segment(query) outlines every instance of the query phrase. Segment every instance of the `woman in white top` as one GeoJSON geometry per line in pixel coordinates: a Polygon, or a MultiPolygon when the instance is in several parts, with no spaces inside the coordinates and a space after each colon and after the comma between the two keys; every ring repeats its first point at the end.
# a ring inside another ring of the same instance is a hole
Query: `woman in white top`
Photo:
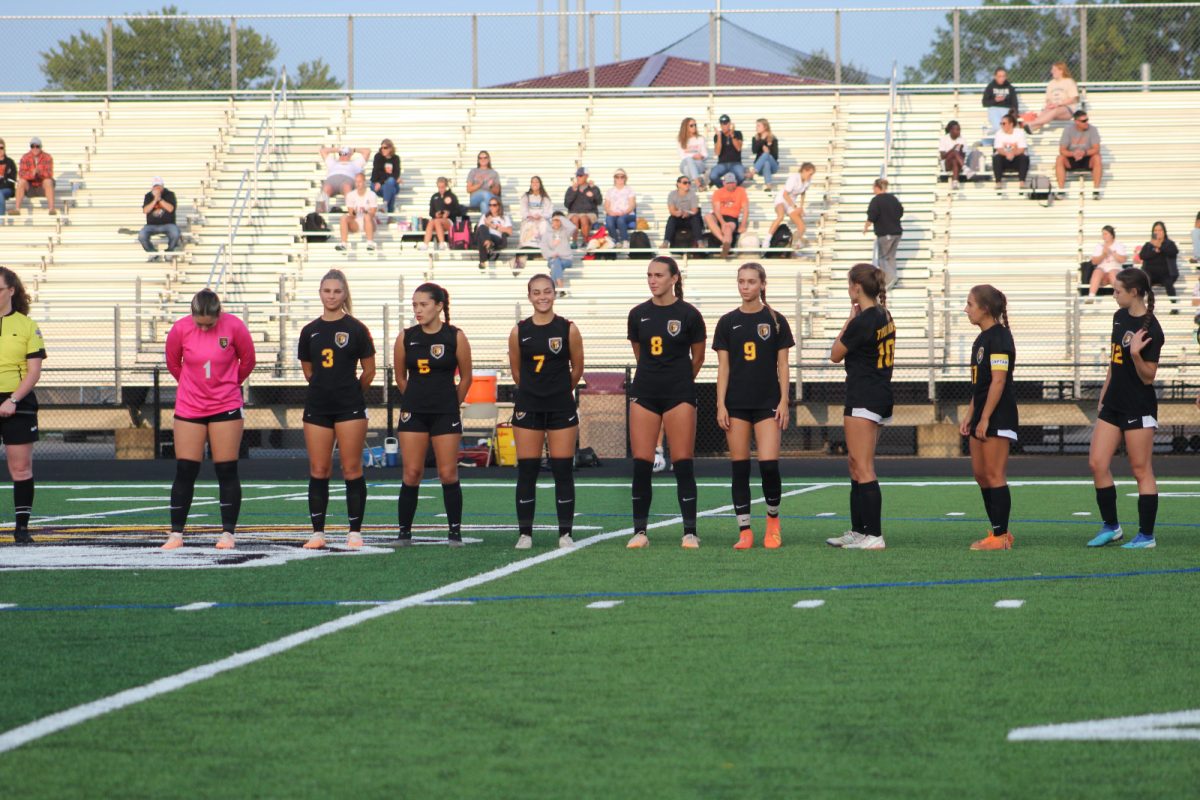
{"type": "Polygon", "coordinates": [[[1026,121],[1024,128],[1025,132],[1031,134],[1053,120],[1070,120],[1079,101],[1079,90],[1066,63],[1061,61],[1053,64],[1051,68],[1052,78],[1046,88],[1044,107],[1031,119],[1026,121]]]}
{"type": "Polygon", "coordinates": [[[541,178],[535,175],[531,177],[529,190],[521,196],[520,200],[522,224],[520,230],[519,247],[538,248],[546,233],[553,210],[553,202],[545,190],[541,178]]]}
{"type": "Polygon", "coordinates": [[[1115,230],[1112,225],[1107,225],[1102,228],[1101,234],[1102,242],[1095,247],[1090,260],[1094,267],[1089,284],[1088,302],[1092,301],[1101,286],[1105,284],[1112,284],[1117,273],[1122,270],[1128,254],[1125,245],[1115,240],[1115,230]]]}
{"type": "Polygon", "coordinates": [[[774,236],[775,232],[786,217],[794,224],[793,240],[798,248],[805,245],[803,235],[807,229],[803,218],[806,193],[811,184],[815,171],[815,166],[810,162],[803,162],[796,173],[791,174],[775,197],[776,218],[769,228],[768,239],[774,236]]]}
{"type": "Polygon", "coordinates": [[[965,171],[969,180],[974,173],[966,167],[967,151],[967,144],[962,135],[961,127],[957,121],[952,120],[947,124],[939,141],[938,150],[945,169],[951,173],[951,189],[959,189],[960,175],[965,171]]]}
{"type": "MultiPolygon", "coordinates": [[[[483,217],[476,229],[476,241],[479,251],[479,269],[484,270],[490,260],[495,260],[498,256],[498,251],[507,245],[507,237],[512,234],[512,221],[503,211],[500,201],[496,198],[492,198],[488,203],[487,213],[483,217]]],[[[519,268],[514,268],[514,273],[519,272],[519,268]]]]}
{"type": "Polygon", "coordinates": [[[993,175],[998,195],[1001,191],[1004,172],[1016,171],[1022,184],[1025,184],[1031,160],[1027,152],[1028,144],[1024,131],[1016,128],[1016,119],[1011,113],[1001,118],[1001,128],[993,138],[994,151],[992,161],[993,175]]]}
{"type": "Polygon", "coordinates": [[[366,240],[366,248],[373,251],[376,247],[374,240],[376,225],[375,215],[379,202],[378,196],[368,188],[365,174],[359,171],[354,178],[354,189],[346,195],[347,212],[342,215],[340,222],[340,243],[334,248],[340,251],[347,251],[349,234],[363,230],[366,240]]]}
{"type": "Polygon", "coordinates": [[[699,190],[703,190],[706,173],[705,162],[708,156],[707,146],[703,138],[699,135],[698,124],[694,118],[688,117],[683,120],[677,138],[681,160],[680,167],[680,172],[689,177],[699,190]]]}
{"type": "Polygon", "coordinates": [[[616,247],[628,247],[630,233],[636,229],[637,218],[636,213],[636,196],[634,190],[627,186],[627,175],[623,169],[617,169],[613,177],[614,185],[604,196],[604,204],[606,216],[606,226],[610,237],[616,247]]]}

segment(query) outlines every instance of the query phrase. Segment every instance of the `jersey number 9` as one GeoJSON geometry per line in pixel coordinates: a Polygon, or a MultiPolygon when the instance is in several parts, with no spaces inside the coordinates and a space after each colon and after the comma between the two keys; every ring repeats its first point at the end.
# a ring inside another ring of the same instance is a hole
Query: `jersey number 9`
{"type": "Polygon", "coordinates": [[[334,351],[330,348],[321,349],[322,362],[321,360],[321,366],[325,368],[332,368],[334,361],[334,351]]]}
{"type": "Polygon", "coordinates": [[[431,372],[429,359],[418,359],[417,362],[418,374],[427,374],[431,372]]]}
{"type": "Polygon", "coordinates": [[[662,355],[663,351],[663,340],[661,336],[653,336],[650,340],[650,351],[652,355],[657,356],[662,355]]]}
{"type": "Polygon", "coordinates": [[[888,339],[878,345],[878,350],[877,369],[881,369],[885,367],[892,368],[894,361],[894,351],[895,343],[894,339],[888,339]]]}
{"type": "Polygon", "coordinates": [[[744,343],[743,349],[745,361],[752,361],[756,360],[756,343],[752,341],[748,341],[744,343]]]}

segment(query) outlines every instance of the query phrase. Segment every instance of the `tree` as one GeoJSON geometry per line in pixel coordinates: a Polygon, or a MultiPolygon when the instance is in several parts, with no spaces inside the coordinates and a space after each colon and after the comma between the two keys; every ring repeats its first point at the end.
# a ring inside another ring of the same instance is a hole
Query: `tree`
{"type": "Polygon", "coordinates": [[[330,66],[320,58],[298,64],[295,76],[289,75],[288,82],[289,88],[311,90],[341,89],[344,84],[330,73],[330,66]]]}
{"type": "MultiPolygon", "coordinates": [[[[835,67],[832,59],[825,50],[821,49],[812,53],[797,55],[789,71],[799,77],[829,82],[833,82],[836,76],[835,67]]],[[[843,63],[841,69],[842,82],[846,84],[864,84],[873,82],[867,71],[851,63],[843,63]]]]}

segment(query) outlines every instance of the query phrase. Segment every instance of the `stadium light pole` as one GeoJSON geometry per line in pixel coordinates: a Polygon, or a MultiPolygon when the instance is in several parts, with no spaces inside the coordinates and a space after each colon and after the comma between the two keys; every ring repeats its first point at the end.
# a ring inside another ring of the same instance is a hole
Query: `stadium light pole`
{"type": "Polygon", "coordinates": [[[614,44],[614,62],[619,62],[621,59],[621,4],[620,0],[613,0],[614,20],[613,40],[614,44]]]}
{"type": "Polygon", "coordinates": [[[721,0],[715,0],[715,9],[716,13],[715,17],[716,23],[715,46],[715,56],[717,64],[721,63],[722,53],[721,26],[722,3],[721,0]]]}
{"type": "Polygon", "coordinates": [[[587,66],[586,49],[586,0],[577,0],[576,34],[577,44],[577,69],[583,69],[587,66]]]}
{"type": "Polygon", "coordinates": [[[544,0],[538,0],[537,7],[538,18],[537,23],[538,53],[538,72],[539,76],[545,76],[544,45],[544,13],[545,9],[544,4],[544,0]]]}
{"type": "Polygon", "coordinates": [[[567,15],[568,11],[568,0],[559,0],[558,29],[558,73],[569,71],[569,19],[567,15]]]}

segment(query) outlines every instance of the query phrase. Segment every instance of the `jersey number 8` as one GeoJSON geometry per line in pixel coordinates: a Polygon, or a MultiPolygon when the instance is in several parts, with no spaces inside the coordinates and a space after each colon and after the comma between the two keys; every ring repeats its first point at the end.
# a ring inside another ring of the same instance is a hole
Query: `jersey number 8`
{"type": "Polygon", "coordinates": [[[417,359],[418,374],[427,374],[431,372],[430,364],[429,359],[417,359]]]}
{"type": "Polygon", "coordinates": [[[661,336],[653,336],[650,340],[650,353],[655,356],[662,355],[663,351],[663,340],[661,336]]]}
{"type": "Polygon", "coordinates": [[[745,362],[746,361],[752,361],[756,360],[756,343],[752,341],[746,341],[743,348],[745,362]]]}

